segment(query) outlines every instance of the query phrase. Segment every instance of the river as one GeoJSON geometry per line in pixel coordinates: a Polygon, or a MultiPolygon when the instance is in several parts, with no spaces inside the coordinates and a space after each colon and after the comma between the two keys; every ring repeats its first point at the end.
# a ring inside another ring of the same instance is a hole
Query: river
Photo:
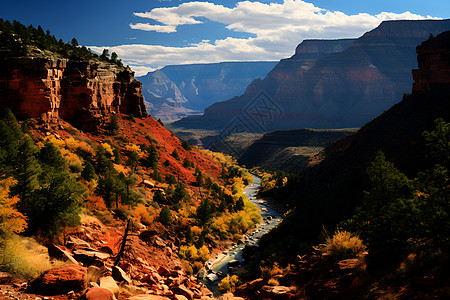
{"type": "Polygon", "coordinates": [[[218,290],[217,287],[220,282],[228,273],[228,263],[231,261],[236,260],[243,264],[245,263],[242,254],[242,250],[248,245],[253,245],[257,246],[259,238],[260,238],[278,225],[281,220],[282,214],[269,205],[266,199],[256,197],[261,184],[261,180],[259,177],[252,175],[253,179],[253,183],[249,185],[245,188],[244,193],[247,196],[248,200],[254,203],[260,208],[263,221],[253,230],[247,233],[244,237],[244,242],[239,244],[234,244],[232,247],[211,259],[206,263],[209,267],[208,275],[211,280],[206,279],[201,281],[213,292],[215,297],[221,296],[218,290]]]}

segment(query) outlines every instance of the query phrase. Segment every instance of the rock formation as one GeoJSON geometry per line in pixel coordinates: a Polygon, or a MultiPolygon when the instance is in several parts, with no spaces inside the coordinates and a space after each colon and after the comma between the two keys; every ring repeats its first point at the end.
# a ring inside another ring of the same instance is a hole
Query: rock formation
{"type": "Polygon", "coordinates": [[[267,133],[262,137],[251,144],[242,154],[238,159],[239,163],[250,168],[257,167],[261,167],[266,170],[274,171],[297,172],[305,168],[319,151],[333,142],[342,138],[354,132],[349,130],[326,130],[300,129],[299,130],[283,131],[278,131],[267,133]]]}
{"type": "Polygon", "coordinates": [[[215,102],[222,101],[241,94],[245,91],[246,86],[252,82],[255,78],[264,77],[276,64],[276,62],[266,62],[228,62],[208,64],[176,65],[171,65],[138,78],[143,84],[143,92],[149,113],[156,118],[160,118],[164,121],[173,121],[191,115],[198,115],[207,107],[215,102]]]}
{"type": "Polygon", "coordinates": [[[0,58],[0,108],[10,107],[18,118],[37,118],[43,120],[47,127],[57,125],[59,118],[63,119],[86,131],[95,131],[106,122],[112,113],[119,113],[132,114],[137,117],[146,116],[146,111],[141,90],[141,83],[134,79],[133,73],[130,69],[96,61],[76,61],[46,57],[19,57],[13,58],[0,58]]]}
{"type": "Polygon", "coordinates": [[[416,46],[433,35],[450,29],[450,20],[424,20],[422,21],[385,21],[378,27],[351,43],[336,45],[340,41],[325,41],[316,45],[308,40],[299,45],[294,56],[281,62],[262,80],[256,80],[248,86],[246,92],[241,96],[207,107],[203,116],[188,117],[173,124],[177,127],[211,129],[234,132],[238,130],[256,132],[304,128],[348,128],[360,126],[401,100],[402,95],[411,91],[412,78],[410,70],[416,67],[416,46]],[[320,57],[310,58],[315,51],[323,53],[320,57]],[[237,119],[241,128],[232,122],[237,119]]]}
{"type": "Polygon", "coordinates": [[[416,177],[418,171],[429,169],[436,163],[433,159],[422,135],[423,131],[433,131],[435,127],[435,120],[442,117],[447,123],[450,119],[450,43],[450,32],[445,32],[417,47],[419,68],[413,72],[415,82],[412,94],[372,121],[363,126],[358,132],[335,143],[326,148],[327,157],[320,163],[304,170],[299,180],[288,185],[285,191],[278,195],[279,201],[290,200],[298,209],[289,222],[284,220],[280,227],[260,243],[260,247],[278,249],[278,257],[298,253],[300,246],[294,240],[305,242],[317,239],[323,227],[334,228],[338,223],[351,217],[363,197],[363,191],[368,189],[368,180],[366,174],[367,167],[379,150],[383,151],[387,160],[393,162],[398,169],[410,178],[416,177]],[[279,236],[285,236],[284,240],[280,242],[279,236]],[[288,244],[284,241],[294,241],[288,244]]]}

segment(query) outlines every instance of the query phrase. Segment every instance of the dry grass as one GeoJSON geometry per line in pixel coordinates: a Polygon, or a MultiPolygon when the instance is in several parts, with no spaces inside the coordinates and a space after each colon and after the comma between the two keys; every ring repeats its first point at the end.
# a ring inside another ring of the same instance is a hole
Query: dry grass
{"type": "Polygon", "coordinates": [[[274,278],[270,278],[268,281],[268,284],[272,286],[279,286],[280,284],[278,280],[274,278]]]}
{"type": "Polygon", "coordinates": [[[354,236],[351,232],[337,230],[332,237],[327,237],[326,243],[319,246],[320,251],[327,254],[332,257],[340,259],[344,259],[353,258],[357,256],[366,250],[366,247],[358,236],[354,236]]]}
{"type": "Polygon", "coordinates": [[[43,246],[37,243],[34,239],[22,237],[14,235],[7,239],[2,246],[0,254],[0,266],[1,270],[8,272],[24,279],[31,279],[36,277],[45,271],[55,267],[63,266],[66,263],[54,260],[51,261],[48,255],[47,249],[43,246]]]}
{"type": "Polygon", "coordinates": [[[274,278],[273,277],[277,275],[283,274],[284,270],[281,268],[280,268],[278,263],[276,261],[272,267],[269,266],[265,267],[260,267],[261,273],[261,277],[266,281],[271,281],[269,280],[274,278]]]}

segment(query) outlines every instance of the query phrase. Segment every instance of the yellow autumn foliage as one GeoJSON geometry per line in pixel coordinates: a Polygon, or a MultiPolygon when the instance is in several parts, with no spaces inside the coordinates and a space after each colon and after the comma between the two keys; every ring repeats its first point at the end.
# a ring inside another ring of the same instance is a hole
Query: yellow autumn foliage
{"type": "Polygon", "coordinates": [[[144,154],[141,149],[140,146],[136,145],[132,143],[128,144],[127,144],[125,148],[126,150],[127,151],[131,153],[134,151],[136,151],[138,154],[139,158],[143,158],[144,154]]]}
{"type": "Polygon", "coordinates": [[[106,152],[112,156],[114,155],[112,147],[107,143],[102,143],[101,145],[106,152]]]}
{"type": "Polygon", "coordinates": [[[218,288],[222,293],[233,292],[235,291],[235,287],[240,285],[242,283],[241,282],[236,274],[230,277],[229,274],[226,278],[222,279],[222,281],[218,284],[218,288]]]}
{"type": "Polygon", "coordinates": [[[72,137],[70,137],[65,140],[66,146],[66,148],[72,151],[74,151],[78,149],[84,152],[88,153],[92,156],[96,155],[95,154],[95,152],[93,148],[86,142],[77,140],[72,137]]]}
{"type": "Polygon", "coordinates": [[[21,233],[26,229],[27,225],[26,221],[26,217],[15,208],[15,206],[19,199],[17,196],[13,197],[9,197],[10,187],[15,184],[15,180],[11,178],[7,178],[0,181],[0,238],[9,236],[14,233],[21,233]]]}

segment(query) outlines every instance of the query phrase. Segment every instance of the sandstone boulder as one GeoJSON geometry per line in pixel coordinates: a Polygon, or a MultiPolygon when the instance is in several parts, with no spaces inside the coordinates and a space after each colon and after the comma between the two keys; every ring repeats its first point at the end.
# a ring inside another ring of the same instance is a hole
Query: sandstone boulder
{"type": "Polygon", "coordinates": [[[130,300],[170,300],[170,298],[164,297],[164,296],[148,294],[138,294],[140,295],[135,295],[127,299],[130,300]]]}
{"type": "Polygon", "coordinates": [[[113,293],[109,290],[104,288],[98,287],[92,287],[94,288],[90,288],[84,296],[84,299],[89,300],[116,300],[116,298],[113,293]]]}
{"type": "Polygon", "coordinates": [[[110,290],[114,295],[118,295],[120,291],[119,287],[114,279],[110,276],[104,276],[106,277],[101,277],[99,281],[100,283],[100,287],[110,290]]]}
{"type": "Polygon", "coordinates": [[[263,299],[272,299],[289,300],[294,299],[294,296],[292,292],[291,288],[284,286],[263,286],[260,291],[261,294],[263,299]]]}
{"type": "Polygon", "coordinates": [[[85,288],[87,280],[87,272],[86,268],[76,265],[66,265],[61,267],[52,269],[43,273],[43,274],[29,282],[27,291],[34,293],[44,295],[55,295],[64,294],[73,291],[79,292],[85,288]]]}

